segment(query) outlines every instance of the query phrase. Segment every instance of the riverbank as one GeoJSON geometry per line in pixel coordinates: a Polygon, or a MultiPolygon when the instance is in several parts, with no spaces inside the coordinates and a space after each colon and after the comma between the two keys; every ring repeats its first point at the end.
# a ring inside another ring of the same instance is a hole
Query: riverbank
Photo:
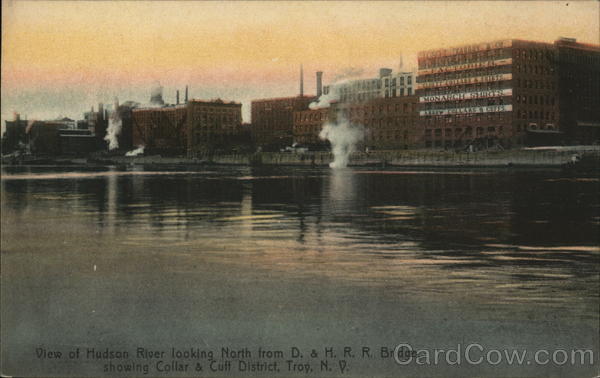
{"type": "MultiPolygon", "coordinates": [[[[600,168],[600,146],[561,146],[555,147],[528,148],[516,150],[466,152],[432,150],[410,150],[355,152],[350,157],[348,166],[373,166],[426,167],[499,167],[514,166],[537,167],[559,167],[575,163],[591,168],[600,168]]],[[[261,152],[249,154],[206,154],[195,158],[177,157],[168,157],[157,155],[133,156],[97,156],[89,159],[64,157],[60,158],[32,159],[22,159],[18,161],[3,159],[3,164],[49,164],[152,165],[193,165],[197,164],[218,165],[279,165],[302,166],[328,166],[334,158],[330,152],[307,152],[301,153],[279,152],[261,152]]]]}
{"type": "MultiPolygon", "coordinates": [[[[583,160],[596,166],[600,164],[600,146],[579,146],[542,149],[527,149],[500,151],[459,152],[428,150],[358,152],[351,154],[349,162],[349,166],[408,166],[423,167],[428,166],[443,167],[496,166],[542,166],[557,167],[583,160]]],[[[97,159],[101,162],[108,160],[117,164],[194,164],[261,165],[328,166],[333,160],[333,155],[328,152],[282,153],[262,152],[250,154],[206,155],[193,159],[183,158],[173,158],[158,156],[112,157],[105,159],[97,159]]]]}

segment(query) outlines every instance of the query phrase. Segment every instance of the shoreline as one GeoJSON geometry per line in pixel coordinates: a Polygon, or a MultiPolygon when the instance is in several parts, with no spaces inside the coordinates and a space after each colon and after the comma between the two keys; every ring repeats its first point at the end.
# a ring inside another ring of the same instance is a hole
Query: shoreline
{"type": "MultiPolygon", "coordinates": [[[[587,169],[600,169],[600,146],[574,146],[572,147],[556,147],[495,151],[461,152],[434,150],[407,150],[360,152],[353,153],[350,157],[348,167],[454,167],[458,168],[475,167],[550,167],[581,166],[587,169]]],[[[247,154],[206,154],[194,158],[154,155],[134,156],[112,155],[89,157],[3,157],[2,165],[175,165],[179,166],[192,165],[221,165],[266,166],[278,165],[285,166],[328,166],[333,160],[333,155],[329,152],[306,152],[302,153],[286,152],[260,152],[247,154]]]]}

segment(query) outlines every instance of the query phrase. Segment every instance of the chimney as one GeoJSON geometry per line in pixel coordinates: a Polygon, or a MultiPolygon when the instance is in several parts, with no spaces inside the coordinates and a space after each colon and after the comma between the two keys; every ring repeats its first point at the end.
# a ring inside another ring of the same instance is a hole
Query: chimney
{"type": "Polygon", "coordinates": [[[188,100],[188,87],[186,84],[185,91],[185,101],[187,104],[188,100]]]}
{"type": "Polygon", "coordinates": [[[104,119],[104,110],[103,103],[99,103],[98,105],[98,109],[99,117],[100,119],[104,119]]]}
{"type": "Polygon", "coordinates": [[[179,105],[179,90],[177,90],[176,93],[176,104],[179,105]]]}
{"type": "Polygon", "coordinates": [[[316,93],[317,97],[320,97],[322,94],[322,78],[323,72],[319,71],[317,71],[316,74],[316,93]]]}
{"type": "Polygon", "coordinates": [[[303,86],[303,67],[301,63],[300,72],[300,97],[303,97],[304,93],[303,86]]]}

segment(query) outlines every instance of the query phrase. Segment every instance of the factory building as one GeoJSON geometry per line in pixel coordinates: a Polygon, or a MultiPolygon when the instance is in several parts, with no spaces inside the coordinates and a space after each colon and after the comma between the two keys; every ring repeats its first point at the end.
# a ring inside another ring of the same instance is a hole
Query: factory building
{"type": "Polygon", "coordinates": [[[213,101],[191,100],[187,102],[187,153],[188,157],[195,157],[200,154],[230,150],[243,136],[241,110],[241,103],[231,102],[225,102],[218,99],[213,101]]]}
{"type": "Polygon", "coordinates": [[[337,123],[344,121],[363,128],[364,136],[361,143],[361,147],[371,150],[392,149],[404,149],[421,147],[423,143],[423,132],[418,123],[419,119],[418,110],[419,105],[417,96],[403,96],[399,97],[375,98],[367,102],[347,103],[337,101],[331,102],[330,107],[294,112],[294,142],[317,149],[325,143],[318,136],[326,122],[337,123]]]}
{"type": "Polygon", "coordinates": [[[519,40],[505,40],[420,52],[418,56],[419,66],[417,81],[417,92],[421,106],[421,124],[424,130],[426,146],[452,148],[485,148],[493,146],[511,147],[516,145],[531,144],[591,143],[597,140],[600,121],[598,105],[600,101],[599,66],[599,47],[577,43],[573,40],[561,38],[553,44],[519,40]],[[577,140],[576,135],[582,135],[581,140],[577,140]]]}
{"type": "Polygon", "coordinates": [[[329,107],[323,108],[298,111],[293,113],[293,139],[295,143],[309,147],[311,149],[321,149],[325,144],[325,142],[319,138],[319,134],[325,124],[331,120],[329,107]]]}
{"type": "Polygon", "coordinates": [[[187,109],[186,105],[176,105],[174,106],[152,107],[145,107],[133,108],[131,111],[132,135],[132,145],[135,147],[144,146],[146,152],[151,153],[174,154],[184,154],[187,144],[187,109]]]}
{"type": "Polygon", "coordinates": [[[399,97],[377,98],[365,103],[353,104],[334,104],[333,108],[338,110],[341,114],[353,124],[363,125],[364,129],[363,145],[370,150],[391,149],[404,149],[421,147],[423,141],[422,130],[418,124],[419,117],[418,112],[418,98],[414,96],[401,96],[399,97]]]}
{"type": "Polygon", "coordinates": [[[425,51],[418,54],[417,92],[421,106],[420,114],[427,147],[459,148],[466,146],[470,148],[484,148],[500,145],[507,147],[524,143],[527,130],[543,130],[554,132],[558,131],[558,93],[556,52],[552,44],[515,40],[504,40],[472,45],[425,51]]]}
{"type": "Polygon", "coordinates": [[[278,151],[281,147],[289,146],[293,143],[294,131],[294,112],[308,110],[310,103],[316,100],[314,96],[297,96],[291,97],[254,100],[251,103],[252,131],[253,143],[259,147],[266,151],[278,151]]]}

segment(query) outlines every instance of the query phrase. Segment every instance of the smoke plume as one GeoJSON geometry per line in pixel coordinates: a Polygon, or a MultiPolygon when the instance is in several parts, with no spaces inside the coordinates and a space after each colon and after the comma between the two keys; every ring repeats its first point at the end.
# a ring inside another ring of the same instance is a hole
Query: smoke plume
{"type": "Polygon", "coordinates": [[[113,150],[119,147],[118,136],[120,135],[122,127],[122,122],[119,116],[117,111],[114,111],[111,117],[109,118],[109,122],[105,137],[104,138],[105,141],[109,142],[108,149],[113,150]]]}
{"type": "Polygon", "coordinates": [[[353,125],[347,120],[339,117],[338,122],[332,123],[326,123],[318,136],[324,140],[329,140],[335,160],[329,164],[331,168],[345,168],[348,164],[351,153],[355,151],[356,145],[363,138],[364,130],[361,125],[353,125]]]}
{"type": "Polygon", "coordinates": [[[125,156],[135,156],[140,155],[144,153],[144,146],[139,146],[139,147],[131,151],[128,151],[125,156]]]}

